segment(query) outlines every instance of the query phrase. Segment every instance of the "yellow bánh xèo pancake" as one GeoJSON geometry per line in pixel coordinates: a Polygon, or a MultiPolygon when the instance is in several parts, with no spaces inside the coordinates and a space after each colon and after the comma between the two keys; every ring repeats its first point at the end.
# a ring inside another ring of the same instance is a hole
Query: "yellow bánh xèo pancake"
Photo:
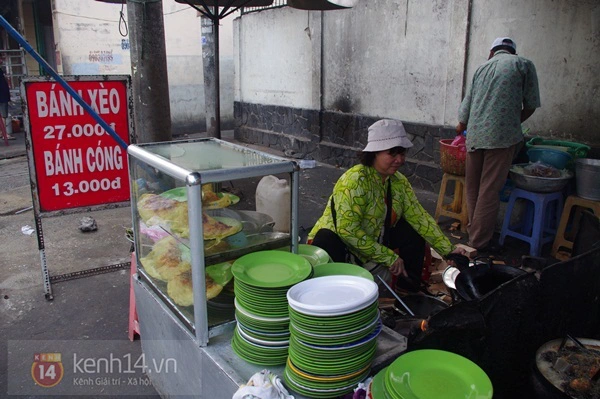
{"type": "MultiPolygon", "coordinates": [[[[154,194],[150,194],[146,193],[141,196],[138,202],[138,212],[141,218],[148,226],[159,225],[167,228],[173,233],[183,238],[189,238],[188,209],[187,201],[179,201],[154,194]]],[[[204,231],[204,240],[222,239],[241,231],[242,225],[240,221],[232,218],[220,218],[216,219],[204,213],[202,219],[204,231]]]]}
{"type": "Polygon", "coordinates": [[[157,225],[167,226],[174,233],[184,237],[189,237],[188,214],[188,207],[187,202],[170,199],[156,194],[144,193],[137,202],[138,212],[141,218],[148,226],[157,225]]]}
{"type": "Polygon", "coordinates": [[[202,200],[203,204],[208,203],[214,202],[219,200],[219,196],[213,191],[212,186],[211,184],[204,184],[206,185],[202,185],[202,200]]]}
{"type": "Polygon", "coordinates": [[[242,228],[241,222],[235,219],[229,218],[214,218],[210,216],[203,212],[203,220],[202,218],[204,233],[204,239],[207,240],[221,239],[230,236],[239,232],[242,228]],[[225,221],[226,223],[222,222],[225,221]]]}
{"type": "MultiPolygon", "coordinates": [[[[191,271],[187,271],[177,276],[168,282],[167,287],[167,293],[172,300],[179,306],[191,306],[193,303],[193,288],[191,271]]],[[[207,301],[219,295],[223,289],[223,287],[215,282],[210,276],[205,275],[206,295],[207,301]]]]}
{"type": "Polygon", "coordinates": [[[146,256],[140,259],[141,263],[148,274],[154,278],[163,281],[168,281],[178,275],[191,269],[191,266],[188,260],[188,256],[185,256],[182,252],[182,245],[170,235],[155,243],[150,253],[146,256]]]}
{"type": "Polygon", "coordinates": [[[206,184],[202,186],[202,201],[204,209],[218,209],[225,208],[229,206],[233,203],[231,196],[224,193],[217,194],[213,190],[212,184],[206,184]]]}

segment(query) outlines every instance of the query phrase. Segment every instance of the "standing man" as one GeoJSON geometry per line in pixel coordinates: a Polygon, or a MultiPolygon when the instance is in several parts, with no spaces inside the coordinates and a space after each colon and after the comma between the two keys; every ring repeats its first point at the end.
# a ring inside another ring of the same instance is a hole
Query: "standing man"
{"type": "Polygon", "coordinates": [[[12,136],[8,135],[7,130],[6,123],[9,123],[8,116],[8,107],[10,100],[10,91],[8,82],[4,74],[2,67],[0,66],[0,125],[0,129],[3,136],[6,140],[10,140],[14,139],[12,136]]]}
{"type": "Polygon", "coordinates": [[[508,37],[496,38],[491,47],[488,60],[477,69],[467,93],[460,106],[456,130],[458,135],[467,130],[466,147],[467,147],[466,174],[467,203],[469,220],[469,245],[481,252],[493,252],[498,249],[492,241],[492,237],[499,207],[499,192],[505,183],[513,159],[520,148],[523,140],[521,123],[528,119],[540,105],[538,81],[535,66],[531,61],[516,55],[516,43],[508,37]]]}

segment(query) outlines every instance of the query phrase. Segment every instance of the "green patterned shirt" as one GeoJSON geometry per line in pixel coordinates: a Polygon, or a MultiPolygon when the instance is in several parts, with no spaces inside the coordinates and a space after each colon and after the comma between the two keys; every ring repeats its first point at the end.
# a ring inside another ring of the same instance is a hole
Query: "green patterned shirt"
{"type": "Polygon", "coordinates": [[[460,122],[467,124],[467,135],[466,144],[468,151],[479,149],[507,148],[521,141],[523,137],[520,118],[522,109],[534,109],[540,107],[540,98],[538,82],[535,66],[531,61],[502,50],[496,52],[494,56],[476,70],[467,93],[460,106],[458,118],[460,122]]]}
{"type": "MultiPolygon", "coordinates": [[[[346,171],[338,180],[329,199],[323,214],[319,219],[307,238],[312,239],[320,229],[325,228],[336,232],[341,238],[363,262],[372,261],[389,266],[399,257],[393,251],[380,243],[387,209],[385,204],[387,181],[383,182],[381,176],[374,168],[359,164],[346,171]],[[337,230],[334,226],[331,211],[331,201],[333,197],[336,210],[337,230]]],[[[455,248],[441,230],[433,218],[420,204],[407,178],[397,171],[391,178],[392,199],[393,207],[398,220],[402,217],[440,254],[445,256],[455,248]]]]}

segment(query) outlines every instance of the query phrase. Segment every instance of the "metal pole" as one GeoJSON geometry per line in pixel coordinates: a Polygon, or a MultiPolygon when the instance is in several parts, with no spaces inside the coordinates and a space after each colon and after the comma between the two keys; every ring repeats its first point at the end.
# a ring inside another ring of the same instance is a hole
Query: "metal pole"
{"type": "Polygon", "coordinates": [[[36,232],[38,243],[38,247],[40,259],[43,282],[45,294],[45,299],[50,301],[54,299],[51,284],[47,262],[46,257],[44,240],[43,233],[42,220],[37,209],[34,206],[34,217],[36,228],[36,232]]]}
{"type": "Polygon", "coordinates": [[[115,131],[97,114],[65,80],[61,78],[55,70],[49,65],[13,27],[8,23],[4,17],[0,16],[0,24],[44,69],[48,73],[86,110],[107,132],[124,150],[128,147],[127,143],[119,137],[115,131]]]}
{"type": "Polygon", "coordinates": [[[162,2],[158,0],[127,0],[127,11],[129,27],[130,43],[132,86],[134,110],[134,125],[138,143],[170,141],[172,137],[168,79],[162,2]]]}
{"type": "Polygon", "coordinates": [[[219,22],[218,9],[216,6],[214,13],[212,13],[210,18],[202,16],[203,52],[202,50],[204,82],[207,137],[221,138],[220,117],[220,97],[219,88],[220,84],[219,69],[219,22]]]}
{"type": "MultiPolygon", "coordinates": [[[[219,39],[219,23],[220,19],[215,19],[213,24],[214,28],[214,85],[216,93],[214,103],[215,116],[214,133],[215,133],[214,137],[221,139],[220,108],[220,62],[219,39]]],[[[216,15],[218,15],[218,7],[215,6],[214,13],[216,15]]]]}

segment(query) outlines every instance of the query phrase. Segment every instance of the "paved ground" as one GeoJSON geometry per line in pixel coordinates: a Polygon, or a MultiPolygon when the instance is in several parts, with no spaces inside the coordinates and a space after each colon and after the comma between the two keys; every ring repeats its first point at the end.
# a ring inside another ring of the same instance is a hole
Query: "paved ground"
{"type": "MultiPolygon", "coordinates": [[[[54,301],[47,301],[44,297],[38,247],[35,233],[28,235],[21,231],[34,226],[27,161],[25,156],[24,133],[14,133],[16,139],[7,147],[0,143],[0,314],[0,344],[2,348],[0,359],[0,397],[20,394],[30,398],[61,397],[59,387],[46,389],[35,386],[31,376],[34,354],[65,351],[74,348],[90,357],[114,354],[121,359],[140,359],[140,341],[130,342],[127,337],[129,294],[129,270],[122,270],[53,284],[54,301]]],[[[125,238],[125,228],[131,224],[130,207],[43,219],[43,224],[48,268],[51,276],[74,272],[128,261],[130,244],[125,238]],[[78,230],[80,218],[88,215],[94,217],[98,225],[98,232],[83,233],[78,230]]],[[[335,182],[343,170],[320,164],[315,168],[302,170],[300,181],[300,223],[302,237],[316,221],[335,182]]],[[[123,397],[130,394],[151,398],[158,397],[152,387],[146,386],[143,376],[133,373],[140,380],[125,381],[115,397],[123,397]]],[[[507,263],[518,263],[528,247],[511,240],[507,263]]],[[[86,395],[104,397],[115,392],[113,387],[96,382],[86,390],[86,395]]],[[[434,213],[437,198],[437,193],[417,192],[425,208],[434,213]]],[[[447,231],[451,221],[444,220],[442,226],[454,242],[466,242],[465,234],[447,231]]],[[[231,131],[223,137],[231,139],[231,131]]]]}

